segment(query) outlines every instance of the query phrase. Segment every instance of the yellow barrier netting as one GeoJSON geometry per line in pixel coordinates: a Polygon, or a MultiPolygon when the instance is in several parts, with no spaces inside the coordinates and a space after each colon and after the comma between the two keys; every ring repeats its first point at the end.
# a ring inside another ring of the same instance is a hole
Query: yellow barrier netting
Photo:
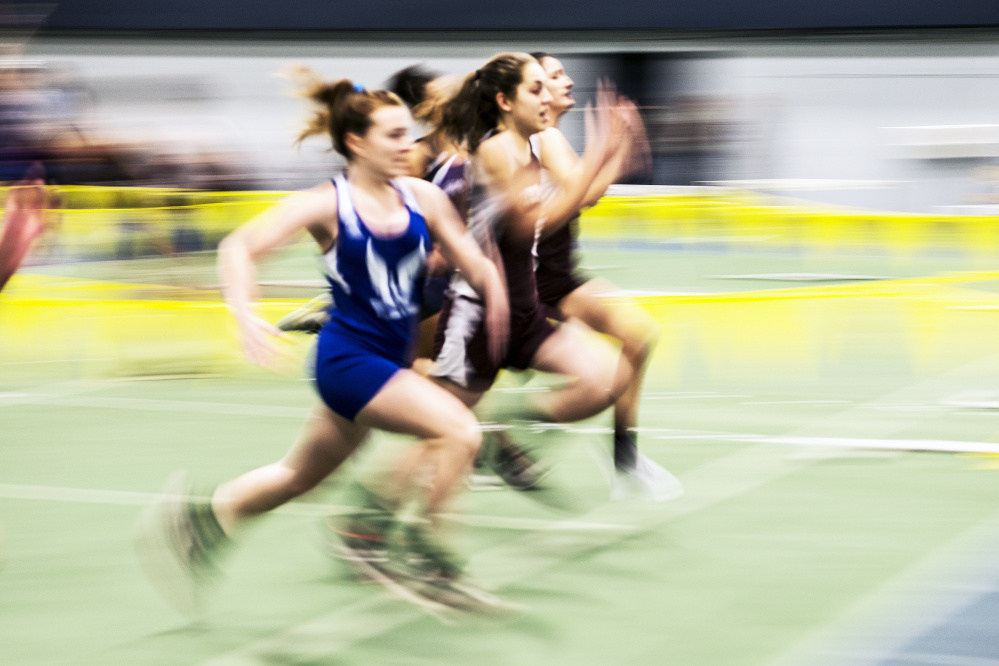
{"type": "Polygon", "coordinates": [[[861,247],[880,248],[889,253],[907,254],[928,248],[957,248],[972,254],[993,254],[999,251],[999,216],[952,216],[874,212],[806,205],[797,202],[781,203],[755,194],[726,192],[701,196],[607,197],[583,215],[583,234],[589,239],[619,239],[711,243],[721,244],[737,242],[744,247],[775,245],[807,248],[842,249],[861,247]]]}
{"type": "MultiPolygon", "coordinates": [[[[890,360],[914,376],[940,371],[954,363],[994,351],[999,335],[999,294],[964,288],[964,283],[999,279],[997,271],[964,275],[847,285],[701,295],[654,296],[637,299],[656,319],[662,333],[651,368],[662,380],[682,387],[690,372],[733,386],[766,377],[769,382],[817,379],[830,369],[875,353],[869,360],[873,370],[890,360]],[[864,346],[864,335],[882,340],[877,346],[864,346]]],[[[216,294],[159,287],[26,275],[16,276],[9,291],[0,296],[0,372],[11,378],[24,374],[79,378],[145,375],[220,373],[247,367],[241,356],[232,318],[216,294]]],[[[298,300],[266,300],[257,307],[261,316],[274,321],[300,304],[298,300]]],[[[286,343],[297,359],[305,356],[312,337],[292,335],[286,343]]],[[[285,370],[298,374],[300,366],[294,361],[285,370]]]]}
{"type": "MultiPolygon", "coordinates": [[[[703,194],[669,194],[650,196],[607,196],[582,216],[582,234],[589,240],[613,239],[722,245],[737,242],[744,247],[779,245],[785,247],[840,249],[872,247],[903,256],[929,248],[955,248],[975,256],[999,253],[999,216],[950,216],[877,212],[832,207],[774,198],[748,192],[706,189],[703,194]]],[[[64,186],[56,188],[63,207],[56,213],[58,242],[84,259],[116,255],[138,256],[190,249],[210,249],[227,233],[289,193],[277,191],[219,192],[149,188],[64,186]]]]}
{"type": "MultiPolygon", "coordinates": [[[[892,337],[911,372],[928,372],[957,356],[990,350],[999,334],[999,294],[964,288],[963,283],[999,279],[999,271],[844,285],[704,295],[651,297],[639,299],[658,321],[663,333],[653,364],[656,371],[680,384],[692,367],[719,381],[735,382],[764,373],[777,379],[781,368],[793,368],[795,378],[842,362],[859,351],[848,343],[851,332],[869,330],[892,337]]],[[[0,371],[6,376],[38,372],[73,377],[220,372],[244,366],[229,314],[215,292],[19,274],[0,297],[0,371]]],[[[738,242],[740,249],[773,245],[831,251],[864,246],[899,255],[948,248],[991,261],[999,252],[999,218],[909,215],[826,209],[797,204],[780,206],[754,194],[725,192],[700,196],[608,197],[582,217],[582,235],[589,240],[724,245],[738,242]]],[[[215,240],[287,194],[282,192],[223,193],[121,188],[59,188],[63,206],[55,233],[63,247],[94,257],[132,241],[132,249],[175,252],[179,229],[195,229],[203,240],[215,240]]],[[[261,303],[260,314],[274,321],[302,301],[275,300],[261,303]]],[[[291,346],[308,346],[303,337],[291,346]]]]}

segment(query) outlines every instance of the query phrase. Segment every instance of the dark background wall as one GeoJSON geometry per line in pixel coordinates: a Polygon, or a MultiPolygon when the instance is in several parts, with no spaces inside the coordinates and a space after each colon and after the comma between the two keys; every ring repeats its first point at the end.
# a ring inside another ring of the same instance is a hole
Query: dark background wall
{"type": "Polygon", "coordinates": [[[64,0],[58,1],[5,3],[4,13],[9,16],[46,15],[44,27],[58,29],[198,30],[457,30],[688,29],[820,29],[999,25],[999,4],[993,0],[836,0],[832,2],[812,0],[700,0],[693,2],[670,0],[503,0],[491,3],[462,0],[232,0],[64,0]]]}

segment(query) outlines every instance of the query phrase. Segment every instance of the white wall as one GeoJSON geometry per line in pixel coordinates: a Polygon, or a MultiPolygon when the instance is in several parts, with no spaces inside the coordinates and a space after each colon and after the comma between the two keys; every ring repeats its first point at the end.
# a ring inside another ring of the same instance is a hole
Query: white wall
{"type": "MultiPolygon", "coordinates": [[[[965,203],[986,187],[976,178],[980,167],[995,162],[993,158],[934,160],[899,157],[897,126],[999,124],[999,46],[995,39],[963,40],[960,34],[933,41],[881,41],[875,36],[848,41],[751,41],[726,38],[691,40],[666,39],[652,35],[611,37],[598,42],[573,41],[572,35],[503,37],[490,33],[479,39],[382,40],[267,42],[116,41],[102,44],[98,40],[42,41],[28,45],[27,54],[73,70],[95,90],[98,99],[88,115],[110,131],[166,139],[176,145],[205,142],[245,151],[242,158],[259,165],[273,188],[307,183],[326,173],[331,159],[317,142],[296,153],[289,148],[305,108],[273,74],[290,62],[304,62],[330,77],[346,75],[372,87],[380,84],[393,72],[416,61],[453,73],[469,71],[498,50],[545,50],[566,55],[581,90],[591,88],[599,66],[591,55],[603,51],[653,50],[708,53],[723,56],[691,59],[673,83],[681,93],[724,97],[736,129],[721,170],[728,179],[813,179],[902,181],[887,189],[804,189],[794,194],[846,204],[909,211],[930,211],[936,207],[965,203]],[[128,90],[144,90],[142,99],[127,101],[128,90]]],[[[578,116],[567,121],[566,133],[579,142],[578,116]]]]}

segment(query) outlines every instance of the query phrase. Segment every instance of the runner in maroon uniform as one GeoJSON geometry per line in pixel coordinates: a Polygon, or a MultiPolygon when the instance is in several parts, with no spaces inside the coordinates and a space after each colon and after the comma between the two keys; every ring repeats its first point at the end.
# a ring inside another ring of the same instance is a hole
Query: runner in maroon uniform
{"type": "MultiPolygon", "coordinates": [[[[637,450],[636,429],[641,387],[646,367],[657,338],[657,328],[653,319],[634,301],[612,303],[602,296],[614,289],[606,280],[594,279],[579,273],[576,246],[578,212],[568,223],[539,238],[536,248],[536,277],[540,301],[558,313],[559,318],[577,320],[594,330],[619,340],[625,357],[634,370],[626,390],[617,400],[614,407],[614,464],[616,472],[614,496],[621,497],[636,491],[660,502],[683,493],[679,484],[671,474],[637,450]]],[[[546,176],[556,184],[563,185],[576,177],[581,161],[558,128],[558,120],[576,104],[571,94],[573,82],[558,59],[546,53],[534,53],[546,73],[546,85],[551,95],[549,127],[537,135],[540,154],[546,165],[546,176]]],[[[582,203],[582,208],[594,205],[610,185],[631,170],[635,161],[647,155],[641,121],[635,109],[630,109],[630,119],[639,140],[631,145],[622,143],[594,180],[582,203]]]]}
{"type": "MultiPolygon", "coordinates": [[[[481,300],[458,275],[446,302],[437,331],[434,376],[468,405],[475,405],[489,388],[502,368],[536,369],[570,378],[563,387],[520,403],[505,415],[494,415],[502,423],[512,418],[552,422],[568,422],[588,418],[611,406],[625,388],[632,369],[611,346],[572,324],[553,326],[537,296],[532,252],[537,229],[566,222],[579,208],[585,193],[614,150],[608,147],[625,141],[626,125],[618,109],[611,113],[612,97],[605,94],[600,119],[609,136],[589,141],[579,178],[542,201],[542,167],[533,136],[545,127],[551,96],[544,84],[545,74],[539,63],[528,54],[501,54],[466,78],[457,94],[442,107],[441,126],[455,144],[466,146],[471,156],[468,229],[487,255],[493,258],[504,275],[510,301],[510,331],[507,354],[501,360],[488,357],[481,300]]],[[[369,533],[366,525],[399,508],[398,493],[370,494],[363,512],[351,516],[351,533],[369,533]]]]}
{"type": "Polygon", "coordinates": [[[484,250],[500,264],[506,280],[510,303],[510,335],[507,356],[499,363],[490,360],[486,353],[481,301],[459,279],[455,281],[438,328],[435,375],[467,404],[474,405],[492,384],[501,368],[532,368],[573,379],[565,385],[518,406],[517,417],[550,422],[568,422],[588,418],[606,409],[623,393],[632,368],[610,346],[591,338],[574,325],[552,326],[538,297],[532,252],[535,236],[566,223],[582,205],[584,196],[614,152],[613,146],[628,141],[622,103],[605,94],[597,118],[588,123],[590,137],[577,177],[542,197],[542,171],[545,166],[533,136],[547,126],[551,95],[546,86],[544,70],[532,55],[512,53],[498,55],[466,79],[455,97],[445,105],[443,127],[457,143],[465,143],[472,157],[469,229],[484,250]],[[593,137],[598,127],[604,129],[603,136],[593,137]]]}

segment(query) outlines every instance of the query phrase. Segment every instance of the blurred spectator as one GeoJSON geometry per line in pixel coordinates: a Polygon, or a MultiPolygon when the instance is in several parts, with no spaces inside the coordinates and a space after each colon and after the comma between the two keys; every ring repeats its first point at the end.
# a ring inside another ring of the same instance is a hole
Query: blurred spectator
{"type": "Polygon", "coordinates": [[[42,137],[37,120],[41,115],[42,96],[32,89],[31,71],[40,65],[21,61],[15,61],[9,64],[0,65],[0,182],[15,182],[23,179],[29,167],[42,159],[42,137]]]}
{"type": "Polygon", "coordinates": [[[21,265],[36,240],[45,230],[47,209],[50,205],[47,192],[41,179],[35,178],[10,188],[7,195],[0,234],[0,291],[21,265]]]}
{"type": "Polygon", "coordinates": [[[725,171],[724,156],[731,150],[736,128],[732,118],[733,112],[722,98],[700,95],[682,95],[660,106],[643,109],[649,124],[649,133],[655,168],[655,183],[677,185],[693,185],[699,182],[723,178],[725,171]]]}
{"type": "Polygon", "coordinates": [[[112,138],[99,128],[88,127],[81,119],[90,94],[65,70],[52,67],[41,61],[11,60],[0,63],[0,182],[20,181],[32,163],[44,162],[47,181],[64,184],[83,185],[126,185],[214,190],[252,189],[257,185],[242,160],[230,153],[178,141],[178,137],[140,140],[125,140],[112,138]]]}

